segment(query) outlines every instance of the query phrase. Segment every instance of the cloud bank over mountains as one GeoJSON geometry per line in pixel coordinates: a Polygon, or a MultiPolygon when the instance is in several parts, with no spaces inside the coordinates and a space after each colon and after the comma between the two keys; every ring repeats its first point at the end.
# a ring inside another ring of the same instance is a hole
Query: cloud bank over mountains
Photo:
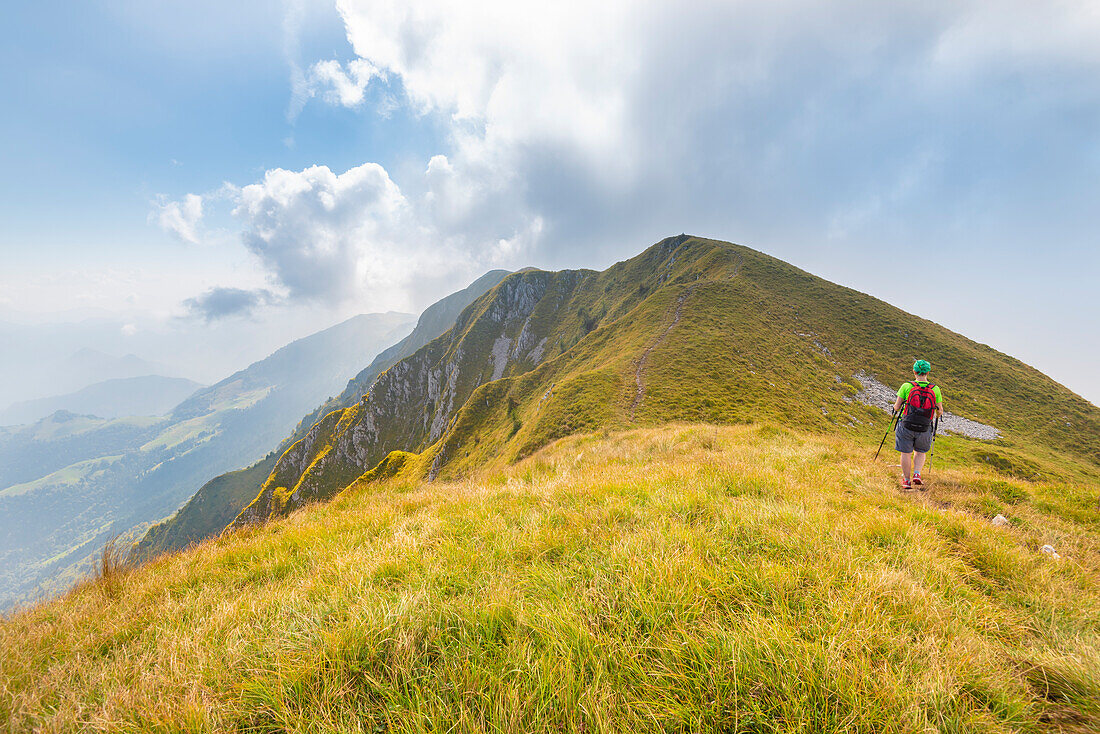
{"type": "MultiPolygon", "coordinates": [[[[304,74],[305,103],[364,109],[365,89],[381,83],[414,113],[446,130],[437,154],[417,167],[386,168],[371,160],[343,172],[316,165],[299,171],[272,169],[254,183],[238,182],[232,198],[244,245],[261,263],[281,299],[333,304],[365,296],[382,306],[412,307],[421,277],[441,286],[458,286],[489,267],[602,265],[664,235],[686,230],[764,246],[796,241],[870,257],[887,241],[898,251],[931,243],[945,252],[1025,249],[1038,231],[1072,249],[1100,220],[1084,191],[1100,182],[1100,86],[1100,12],[1085,2],[934,2],[903,6],[870,2],[648,2],[470,3],[338,0],[354,60],[317,59],[304,74]],[[1036,197],[1036,178],[1045,180],[1049,194],[1036,197]]],[[[191,195],[159,209],[159,224],[194,242],[202,213],[201,200],[191,195]]]]}

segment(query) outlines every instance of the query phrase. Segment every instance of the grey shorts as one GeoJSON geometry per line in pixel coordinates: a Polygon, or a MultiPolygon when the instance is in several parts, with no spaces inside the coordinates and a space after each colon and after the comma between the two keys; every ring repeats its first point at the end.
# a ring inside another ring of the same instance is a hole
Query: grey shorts
{"type": "Polygon", "coordinates": [[[904,422],[899,420],[896,429],[896,437],[895,446],[896,450],[902,453],[912,453],[914,450],[921,453],[926,453],[930,450],[933,436],[933,432],[931,427],[922,432],[915,432],[905,427],[904,422]]]}

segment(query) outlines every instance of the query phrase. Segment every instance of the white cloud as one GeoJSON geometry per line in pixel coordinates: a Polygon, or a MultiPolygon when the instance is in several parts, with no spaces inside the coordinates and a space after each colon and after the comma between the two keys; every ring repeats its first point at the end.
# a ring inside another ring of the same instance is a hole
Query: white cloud
{"type": "Polygon", "coordinates": [[[181,201],[168,201],[162,197],[153,204],[153,210],[150,214],[150,220],[154,220],[164,230],[178,237],[182,240],[194,244],[199,244],[199,227],[203,214],[203,197],[196,194],[186,194],[181,201]]]}
{"type": "MultiPolygon", "coordinates": [[[[685,231],[737,239],[791,257],[781,243],[862,242],[869,254],[885,239],[900,246],[955,237],[960,248],[985,246],[966,234],[979,210],[988,242],[1015,230],[1021,216],[1061,222],[1067,197],[1050,196],[1045,212],[1029,197],[1036,179],[1078,148],[1081,133],[1061,130],[1096,113],[1097,11],[1085,2],[1057,2],[1047,18],[1044,4],[940,1],[901,5],[859,0],[747,0],[743,2],[483,2],[476,5],[439,0],[337,0],[349,41],[358,58],[344,65],[332,59],[294,67],[293,108],[316,96],[334,105],[364,108],[372,82],[388,80],[383,94],[404,94],[400,102],[447,131],[434,154],[412,173],[368,163],[338,174],[320,165],[300,171],[275,170],[235,194],[246,242],[289,298],[334,303],[366,298],[391,306],[407,305],[410,291],[425,281],[455,283],[487,266],[604,264],[662,236],[685,231]],[[1050,84],[1051,64],[1080,76],[1078,86],[1050,84]],[[991,180],[1000,198],[989,207],[991,180]],[[1079,112],[1060,114],[1071,102],[1079,112]]],[[[1083,191],[1094,178],[1080,154],[1074,176],[1045,176],[1083,191]]],[[[1081,205],[1077,220],[1096,223],[1081,205]]]]}
{"type": "Polygon", "coordinates": [[[287,121],[293,122],[301,112],[311,95],[306,74],[298,60],[300,52],[300,34],[306,10],[304,0],[284,0],[284,12],[282,22],[282,52],[290,72],[291,99],[286,112],[287,121]]]}
{"type": "Polygon", "coordinates": [[[1038,114],[1053,115],[1061,102],[1095,101],[1100,11],[1095,3],[1067,0],[1050,3],[940,0],[914,5],[845,0],[824,4],[807,0],[679,3],[619,0],[536,3],[494,0],[472,4],[440,0],[336,0],[352,46],[361,59],[402,85],[410,105],[423,114],[438,114],[450,123],[446,170],[428,172],[451,181],[449,202],[461,210],[478,210],[478,201],[500,203],[525,224],[541,216],[551,234],[545,244],[568,250],[600,232],[665,234],[717,224],[726,236],[784,231],[793,218],[823,230],[838,212],[858,206],[883,188],[905,190],[901,207],[929,197],[928,185],[910,185],[911,160],[929,150],[945,159],[964,186],[982,176],[980,167],[1012,156],[1027,168],[1018,151],[1042,127],[1008,96],[1044,90],[1038,114]],[[1059,64],[1084,80],[1077,88],[1050,86],[1049,64],[1059,64]],[[981,162],[966,161],[983,135],[1001,146],[981,162]],[[1010,74],[1018,89],[996,89],[1003,74],[1010,74]],[[987,131],[998,126],[1008,129],[1002,140],[987,131]]]}
{"type": "Polygon", "coordinates": [[[244,241],[247,247],[262,260],[294,297],[335,303],[350,297],[361,284],[377,286],[393,277],[389,267],[380,265],[378,255],[388,249],[403,250],[403,239],[414,230],[407,215],[408,204],[398,188],[380,166],[368,163],[338,175],[323,165],[296,172],[279,169],[268,171],[262,182],[242,187],[234,213],[245,223],[244,241]]]}
{"type": "Polygon", "coordinates": [[[594,171],[631,141],[623,137],[628,130],[625,84],[639,71],[637,62],[644,36],[636,33],[640,18],[650,14],[643,7],[615,0],[599,3],[568,1],[538,4],[501,1],[462,5],[441,0],[433,2],[338,2],[353,49],[374,67],[399,77],[410,100],[420,111],[444,111],[457,123],[472,122],[480,132],[461,141],[465,155],[492,158],[499,146],[543,140],[570,142],[591,157],[594,171]]]}
{"type": "Polygon", "coordinates": [[[323,166],[314,166],[298,172],[279,169],[268,171],[261,182],[243,187],[236,195],[235,215],[244,223],[243,242],[259,258],[289,299],[337,305],[351,302],[381,308],[420,303],[415,294],[441,284],[454,285],[529,248],[539,235],[541,221],[522,227],[494,228],[492,236],[476,237],[465,231],[463,217],[471,211],[469,201],[455,200],[447,181],[437,180],[445,161],[434,161],[431,173],[424,178],[439,184],[414,200],[408,199],[380,165],[368,163],[338,174],[323,166]]]}
{"type": "Polygon", "coordinates": [[[363,102],[365,91],[370,81],[379,75],[378,70],[369,62],[363,59],[355,59],[348,63],[346,70],[338,61],[332,60],[317,62],[311,66],[308,78],[310,94],[320,92],[328,102],[354,108],[363,102]]]}

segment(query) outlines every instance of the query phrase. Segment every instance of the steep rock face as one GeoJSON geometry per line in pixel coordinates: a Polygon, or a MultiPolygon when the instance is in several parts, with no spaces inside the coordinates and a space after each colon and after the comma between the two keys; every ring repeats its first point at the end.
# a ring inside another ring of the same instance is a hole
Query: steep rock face
{"type": "Polygon", "coordinates": [[[548,336],[540,332],[537,322],[553,325],[562,321],[556,312],[567,303],[579,284],[596,276],[591,271],[565,271],[554,273],[533,270],[512,274],[466,310],[451,330],[380,374],[360,403],[329,413],[284,453],[256,500],[237,517],[232,526],[248,525],[303,503],[332,496],[359,475],[374,467],[392,450],[420,451],[442,438],[460,408],[478,386],[507,375],[526,373],[544,358],[548,336]]]}
{"type": "Polygon", "coordinates": [[[412,355],[419,349],[451,328],[465,308],[497,284],[508,275],[508,271],[494,270],[483,275],[464,289],[451,294],[428,307],[419,317],[416,327],[410,335],[394,346],[380,353],[372,362],[350,381],[340,395],[325,402],[301,420],[294,433],[280,444],[279,452],[283,451],[305,436],[312,426],[330,412],[355,405],[370,388],[381,373],[403,359],[412,355]]]}

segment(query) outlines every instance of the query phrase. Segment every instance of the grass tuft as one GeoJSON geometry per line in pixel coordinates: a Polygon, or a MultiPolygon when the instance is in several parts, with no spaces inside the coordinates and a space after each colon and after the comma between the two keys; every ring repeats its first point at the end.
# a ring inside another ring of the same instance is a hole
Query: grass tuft
{"type": "Polygon", "coordinates": [[[119,534],[107,539],[99,556],[96,561],[89,583],[111,596],[117,595],[123,578],[130,569],[130,565],[127,560],[127,550],[118,544],[119,534]]]}

